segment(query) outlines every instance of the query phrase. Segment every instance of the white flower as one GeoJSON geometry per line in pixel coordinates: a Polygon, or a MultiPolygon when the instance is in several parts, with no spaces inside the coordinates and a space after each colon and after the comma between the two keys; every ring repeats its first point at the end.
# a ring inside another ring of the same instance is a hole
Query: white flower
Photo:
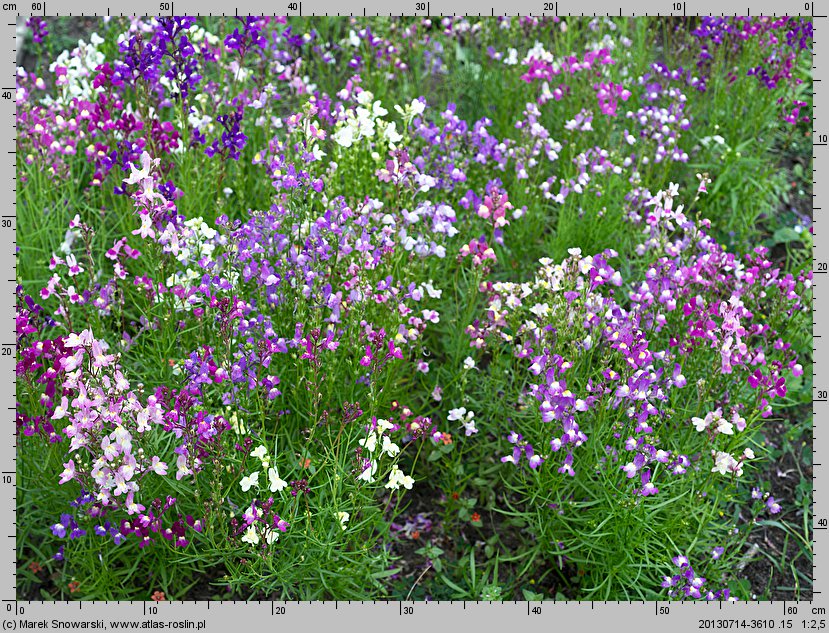
{"type": "Polygon", "coordinates": [[[697,417],[692,417],[691,421],[695,427],[698,432],[702,432],[708,427],[709,423],[708,419],[704,419],[697,417]]]}
{"type": "Polygon", "coordinates": [[[729,469],[733,458],[729,453],[723,452],[715,452],[715,464],[711,471],[712,472],[718,472],[724,475],[728,474],[729,469]]]}
{"type": "Polygon", "coordinates": [[[84,345],[89,344],[93,338],[92,334],[90,330],[84,330],[79,334],[72,332],[64,338],[64,347],[73,348],[84,345]]]}
{"type": "Polygon", "coordinates": [[[378,431],[382,433],[392,429],[394,425],[385,419],[377,419],[376,423],[378,431]]]}
{"type": "Polygon", "coordinates": [[[67,412],[68,403],[66,402],[67,398],[63,398],[62,403],[55,406],[55,409],[52,417],[50,418],[53,420],[58,420],[63,418],[67,416],[68,410],[67,412]]]}
{"type": "Polygon", "coordinates": [[[395,457],[400,451],[399,446],[392,442],[388,436],[382,436],[382,452],[390,456],[391,457],[395,457]]]}
{"type": "Polygon", "coordinates": [[[462,423],[465,429],[465,435],[470,436],[477,433],[478,429],[476,428],[474,419],[470,419],[472,414],[465,419],[462,423]]]}
{"type": "Polygon", "coordinates": [[[359,104],[364,106],[368,105],[372,102],[374,97],[373,93],[369,91],[363,90],[357,96],[357,100],[359,104]]]}
{"type": "Polygon", "coordinates": [[[243,491],[246,492],[253,486],[258,486],[259,471],[255,471],[248,476],[241,478],[240,485],[243,491]]]}
{"type": "Polygon", "coordinates": [[[475,415],[473,411],[467,411],[464,406],[459,408],[450,410],[449,414],[446,418],[450,421],[460,421],[464,427],[466,436],[469,436],[478,432],[478,430],[475,425],[474,416],[475,415]]]}
{"type": "Polygon", "coordinates": [[[373,103],[372,108],[372,113],[375,118],[384,116],[388,114],[388,110],[382,107],[381,103],[382,102],[378,100],[373,103]]]}
{"type": "Polygon", "coordinates": [[[734,434],[733,428],[733,424],[724,418],[720,418],[717,422],[717,432],[721,434],[732,435],[734,434]]]}
{"type": "Polygon", "coordinates": [[[467,411],[464,407],[461,407],[450,410],[447,419],[450,421],[457,421],[462,419],[466,415],[467,411]]]}
{"type": "Polygon", "coordinates": [[[401,141],[403,137],[396,131],[396,122],[390,122],[386,127],[384,132],[384,136],[390,143],[395,144],[401,141]]]}
{"type": "Polygon", "coordinates": [[[371,460],[369,467],[365,468],[356,479],[361,480],[371,484],[374,480],[374,473],[375,475],[378,467],[376,460],[371,460]]]}
{"type": "Polygon", "coordinates": [[[346,524],[350,519],[350,514],[347,512],[341,511],[337,513],[337,517],[341,525],[341,528],[344,532],[347,528],[346,524]]]}
{"type": "Polygon", "coordinates": [[[743,453],[746,458],[749,459],[754,459],[755,455],[752,449],[750,448],[746,448],[743,453]]]}
{"type": "Polygon", "coordinates": [[[730,453],[718,451],[712,451],[715,460],[715,464],[711,471],[714,472],[718,472],[724,475],[732,473],[739,477],[742,475],[742,465],[730,453]]]}
{"type": "Polygon", "coordinates": [[[265,539],[267,544],[269,545],[278,540],[279,536],[278,530],[268,529],[265,534],[265,539]]]}
{"type": "Polygon", "coordinates": [[[241,540],[248,543],[252,545],[256,545],[261,541],[258,534],[253,526],[249,526],[241,540]]]}
{"type": "Polygon", "coordinates": [[[339,144],[340,146],[348,148],[353,144],[354,138],[354,131],[350,125],[346,125],[338,129],[333,136],[333,140],[339,144]]]}
{"type": "Polygon", "coordinates": [[[413,478],[405,474],[395,465],[394,465],[389,476],[389,480],[385,487],[391,489],[399,489],[401,485],[406,489],[411,489],[414,482],[413,478]]]}
{"type": "Polygon", "coordinates": [[[263,445],[261,445],[251,452],[251,456],[255,457],[261,461],[265,460],[267,456],[268,452],[267,448],[263,445]]]}
{"type": "Polygon", "coordinates": [[[278,492],[284,489],[288,484],[283,480],[279,477],[278,472],[275,468],[269,468],[268,472],[269,482],[269,488],[271,492],[278,492]]]}
{"type": "Polygon", "coordinates": [[[371,432],[367,438],[358,440],[359,445],[365,448],[369,453],[373,453],[375,451],[377,442],[377,437],[375,433],[371,432]]]}
{"type": "Polygon", "coordinates": [[[423,113],[425,109],[425,104],[418,99],[414,99],[410,104],[404,108],[398,105],[395,105],[395,109],[402,117],[407,127],[415,117],[423,113]]]}
{"type": "Polygon", "coordinates": [[[475,360],[470,357],[466,357],[463,362],[463,365],[466,370],[470,370],[474,368],[475,366],[475,360]]]}
{"type": "Polygon", "coordinates": [[[428,294],[431,298],[440,298],[442,294],[442,289],[436,289],[433,285],[432,279],[428,283],[424,283],[423,286],[426,290],[428,294]]]}
{"type": "Polygon", "coordinates": [[[67,255],[71,253],[71,249],[73,244],[80,234],[76,230],[68,229],[65,234],[64,239],[60,246],[60,250],[67,255]]]}

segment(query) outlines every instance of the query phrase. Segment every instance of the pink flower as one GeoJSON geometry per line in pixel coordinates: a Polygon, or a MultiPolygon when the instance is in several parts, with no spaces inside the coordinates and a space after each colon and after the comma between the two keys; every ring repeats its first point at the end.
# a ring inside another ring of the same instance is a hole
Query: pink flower
{"type": "Polygon", "coordinates": [[[150,177],[150,172],[152,160],[148,152],[144,151],[141,157],[141,163],[142,167],[140,170],[135,167],[133,163],[130,163],[131,175],[127,178],[123,179],[123,182],[127,184],[136,184],[150,177]]]}
{"type": "Polygon", "coordinates": [[[64,484],[74,479],[76,472],[74,461],[70,459],[67,463],[64,463],[64,470],[61,474],[59,484],[64,484]]]}
{"type": "Polygon", "coordinates": [[[139,213],[141,221],[141,226],[132,232],[133,235],[139,235],[143,238],[155,238],[155,232],[153,229],[151,217],[148,212],[144,211],[139,213]]]}
{"type": "Polygon", "coordinates": [[[167,465],[164,461],[163,463],[158,456],[153,456],[151,462],[150,469],[160,476],[163,476],[167,474],[167,465]]]}

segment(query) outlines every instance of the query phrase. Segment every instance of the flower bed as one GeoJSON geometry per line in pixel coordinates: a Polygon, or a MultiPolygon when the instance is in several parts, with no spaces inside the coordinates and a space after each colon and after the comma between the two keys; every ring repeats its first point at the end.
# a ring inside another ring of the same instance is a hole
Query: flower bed
{"type": "Polygon", "coordinates": [[[18,220],[17,375],[19,591],[47,599],[247,598],[306,599],[440,598],[721,599],[810,596],[810,463],[798,457],[798,496],[772,489],[770,474],[811,440],[811,362],[811,21],[796,18],[610,19],[530,18],[173,18],[101,19],[97,31],[61,53],[53,39],[72,19],[30,19],[32,63],[17,72],[18,220]],[[771,525],[802,543],[792,588],[761,586],[748,573],[758,531],[771,525]]]}

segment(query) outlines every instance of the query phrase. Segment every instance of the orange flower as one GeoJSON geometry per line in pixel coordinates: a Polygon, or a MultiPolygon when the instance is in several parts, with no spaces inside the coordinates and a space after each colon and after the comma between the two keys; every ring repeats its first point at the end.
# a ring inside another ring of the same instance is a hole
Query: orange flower
{"type": "Polygon", "coordinates": [[[165,593],[162,591],[156,591],[152,594],[151,599],[156,602],[165,601],[166,599],[165,593]]]}
{"type": "Polygon", "coordinates": [[[411,533],[411,539],[413,539],[414,540],[419,538],[420,534],[421,533],[417,530],[416,530],[411,533]]]}
{"type": "Polygon", "coordinates": [[[34,573],[38,573],[38,572],[42,571],[43,567],[37,562],[36,561],[32,561],[28,566],[30,570],[34,573]]]}
{"type": "Polygon", "coordinates": [[[307,458],[301,463],[301,467],[306,469],[310,467],[311,462],[311,458],[307,458]]]}
{"type": "Polygon", "coordinates": [[[471,522],[474,523],[479,523],[481,522],[481,518],[479,514],[480,513],[474,512],[471,517],[471,522]]]}
{"type": "Polygon", "coordinates": [[[447,433],[442,433],[442,441],[444,445],[448,445],[452,444],[452,438],[451,434],[447,433]]]}
{"type": "Polygon", "coordinates": [[[72,594],[79,590],[79,582],[77,581],[72,581],[68,583],[68,588],[72,594]]]}

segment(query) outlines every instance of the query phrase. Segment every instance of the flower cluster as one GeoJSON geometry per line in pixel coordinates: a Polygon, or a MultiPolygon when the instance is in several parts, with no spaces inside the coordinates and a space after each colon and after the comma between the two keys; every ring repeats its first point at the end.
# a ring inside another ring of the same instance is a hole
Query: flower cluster
{"type": "MultiPolygon", "coordinates": [[[[696,574],[687,557],[683,555],[678,555],[672,559],[673,565],[679,569],[679,573],[672,576],[665,576],[661,586],[669,589],[668,593],[669,597],[712,600],[724,600],[728,602],[734,602],[738,599],[733,596],[728,588],[721,589],[716,591],[706,588],[707,579],[696,574]]],[[[714,548],[716,558],[722,555],[722,548],[714,548]]]]}

